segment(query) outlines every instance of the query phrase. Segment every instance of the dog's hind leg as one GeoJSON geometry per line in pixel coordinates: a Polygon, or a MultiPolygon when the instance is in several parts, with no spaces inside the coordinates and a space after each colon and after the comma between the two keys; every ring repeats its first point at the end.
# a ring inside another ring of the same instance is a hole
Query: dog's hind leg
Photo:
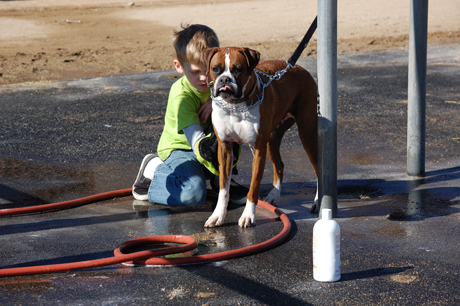
{"type": "MultiPolygon", "coordinates": [[[[298,126],[299,136],[302,142],[304,149],[309,157],[311,163],[314,169],[316,176],[318,184],[318,169],[317,165],[318,157],[318,141],[317,118],[317,112],[315,108],[309,110],[309,112],[303,112],[302,115],[296,117],[296,122],[298,126]]],[[[318,212],[318,187],[316,193],[314,203],[311,208],[311,212],[316,213],[318,212]]],[[[315,103],[314,105],[316,106],[316,101],[310,103],[315,103]]]]}
{"type": "Polygon", "coordinates": [[[280,199],[281,185],[283,178],[284,164],[281,157],[280,152],[281,141],[283,136],[288,129],[296,122],[292,114],[288,113],[281,122],[272,133],[269,141],[267,145],[267,153],[273,165],[274,174],[273,179],[273,187],[272,189],[265,199],[265,202],[278,206],[280,199]]]}

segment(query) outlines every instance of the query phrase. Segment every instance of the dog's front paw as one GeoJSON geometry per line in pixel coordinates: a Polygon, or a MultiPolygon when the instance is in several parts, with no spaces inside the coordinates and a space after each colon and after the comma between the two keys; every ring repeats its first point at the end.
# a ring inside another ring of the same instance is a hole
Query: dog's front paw
{"type": "Polygon", "coordinates": [[[217,214],[213,213],[208,219],[205,224],[205,227],[213,227],[220,226],[224,224],[225,216],[225,214],[217,214]]]}
{"type": "Polygon", "coordinates": [[[226,216],[227,210],[228,196],[228,192],[225,190],[220,190],[218,196],[219,198],[217,202],[216,207],[213,212],[211,216],[208,219],[205,224],[205,227],[214,227],[223,225],[226,216]]]}
{"type": "Polygon", "coordinates": [[[255,216],[246,216],[242,215],[240,218],[238,223],[240,227],[250,227],[255,226],[255,216]]]}
{"type": "Polygon", "coordinates": [[[249,201],[247,201],[246,206],[241,217],[240,218],[238,223],[240,227],[248,227],[255,226],[255,204],[249,201]]]}

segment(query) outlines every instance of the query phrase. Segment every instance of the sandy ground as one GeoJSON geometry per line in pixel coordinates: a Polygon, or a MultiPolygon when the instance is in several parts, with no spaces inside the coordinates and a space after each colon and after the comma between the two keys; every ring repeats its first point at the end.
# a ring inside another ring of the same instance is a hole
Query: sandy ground
{"type": "MultiPolygon", "coordinates": [[[[172,63],[174,57],[171,42],[172,31],[179,28],[182,23],[200,23],[208,25],[217,32],[222,46],[229,45],[251,47],[261,52],[262,59],[289,58],[316,14],[317,2],[312,0],[237,0],[160,0],[131,2],[112,0],[52,0],[0,1],[0,85],[32,81],[101,76],[174,69],[172,63]]],[[[407,46],[409,29],[409,1],[391,0],[338,0],[338,52],[368,51],[407,46]]],[[[429,43],[445,43],[460,42],[460,0],[437,0],[429,2],[429,43]]],[[[316,35],[302,55],[316,55],[316,35]]]]}

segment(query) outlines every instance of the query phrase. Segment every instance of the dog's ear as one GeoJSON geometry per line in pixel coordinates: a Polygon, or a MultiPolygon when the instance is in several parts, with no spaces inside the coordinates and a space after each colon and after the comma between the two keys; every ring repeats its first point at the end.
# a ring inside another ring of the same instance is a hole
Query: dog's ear
{"type": "Polygon", "coordinates": [[[243,50],[243,54],[244,54],[247,60],[249,69],[250,69],[251,72],[258,64],[260,59],[260,54],[258,51],[247,48],[244,48],[243,50]]]}
{"type": "Polygon", "coordinates": [[[202,59],[206,67],[206,74],[210,73],[209,72],[210,66],[210,62],[215,53],[217,53],[219,49],[218,47],[214,47],[216,48],[211,48],[205,49],[202,53],[202,59]]]}
{"type": "Polygon", "coordinates": [[[210,63],[213,56],[217,53],[219,49],[218,47],[213,47],[215,48],[211,48],[205,49],[202,53],[202,59],[205,65],[206,69],[206,80],[209,87],[213,86],[212,85],[212,82],[208,81],[210,80],[210,63]]]}

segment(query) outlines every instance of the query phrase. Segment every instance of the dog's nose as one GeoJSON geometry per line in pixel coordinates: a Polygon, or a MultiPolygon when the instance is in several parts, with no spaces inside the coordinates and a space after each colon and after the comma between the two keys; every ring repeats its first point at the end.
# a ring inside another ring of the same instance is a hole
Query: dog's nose
{"type": "Polygon", "coordinates": [[[222,85],[226,85],[226,84],[230,83],[230,78],[228,76],[224,76],[220,78],[220,82],[222,85]]]}

